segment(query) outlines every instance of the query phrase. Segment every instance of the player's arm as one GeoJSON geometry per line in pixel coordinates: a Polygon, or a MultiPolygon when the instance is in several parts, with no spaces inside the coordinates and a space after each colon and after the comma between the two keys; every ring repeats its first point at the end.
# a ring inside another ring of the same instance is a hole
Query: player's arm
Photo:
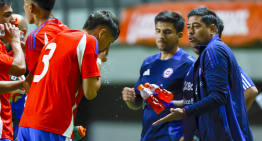
{"type": "Polygon", "coordinates": [[[21,48],[20,41],[20,32],[18,28],[13,25],[5,23],[5,36],[1,38],[3,38],[9,42],[12,48],[13,53],[13,57],[14,59],[11,66],[7,72],[9,74],[16,76],[20,76],[24,74],[26,70],[25,60],[23,52],[21,48]]]}
{"type": "Polygon", "coordinates": [[[91,77],[89,78],[83,79],[83,83],[82,85],[85,97],[89,100],[91,100],[97,96],[97,92],[99,89],[101,85],[101,78],[99,77],[91,77]]]}
{"type": "Polygon", "coordinates": [[[137,82],[135,86],[134,87],[134,88],[125,87],[122,92],[122,95],[123,99],[129,108],[133,110],[137,110],[142,108],[143,106],[143,101],[144,101],[142,97],[140,96],[140,92],[136,89],[141,83],[141,79],[143,76],[142,74],[144,73],[143,68],[145,62],[143,62],[143,63],[140,70],[140,77],[139,77],[137,82]]]}
{"type": "MultiPolygon", "coordinates": [[[[227,102],[227,98],[229,94],[228,91],[228,72],[223,70],[228,70],[228,61],[226,55],[224,54],[220,51],[215,48],[214,51],[215,55],[213,57],[215,58],[210,59],[207,54],[211,55],[210,54],[209,49],[204,55],[203,53],[205,59],[204,68],[205,68],[203,73],[202,71],[202,75],[205,74],[206,81],[209,93],[208,96],[195,103],[192,105],[185,106],[183,109],[179,108],[173,109],[175,108],[170,109],[171,113],[164,117],[153,123],[153,125],[157,125],[161,123],[178,119],[188,116],[188,117],[193,116],[198,116],[215,109],[226,104],[227,102]]],[[[197,61],[195,65],[199,63],[197,61]]]]}
{"type": "Polygon", "coordinates": [[[184,100],[172,100],[172,101],[168,103],[169,102],[162,101],[162,103],[165,107],[172,108],[183,108],[184,106],[184,100]]]}
{"type": "Polygon", "coordinates": [[[253,101],[254,102],[256,95],[257,97],[258,91],[254,83],[253,82],[248,76],[242,69],[239,65],[239,71],[240,69],[243,85],[245,99],[247,112],[249,110],[252,105],[253,101]]]}
{"type": "Polygon", "coordinates": [[[23,82],[25,81],[0,81],[0,94],[1,94],[13,91],[19,89],[23,88],[23,82]]]}
{"type": "Polygon", "coordinates": [[[139,97],[141,96],[136,96],[135,91],[135,89],[133,88],[125,87],[122,92],[122,96],[124,101],[125,101],[127,105],[130,109],[137,110],[143,107],[143,98],[139,97]]]}
{"type": "Polygon", "coordinates": [[[250,87],[244,91],[246,106],[247,112],[249,110],[253,103],[255,99],[255,98],[258,94],[258,89],[254,86],[252,86],[250,87]]]}
{"type": "Polygon", "coordinates": [[[30,72],[29,73],[25,80],[23,84],[23,86],[25,89],[26,93],[30,93],[29,92],[33,79],[34,75],[30,72]]]}
{"type": "Polygon", "coordinates": [[[204,67],[202,74],[203,75],[205,74],[207,88],[209,93],[208,96],[195,103],[192,105],[185,106],[185,109],[187,116],[196,116],[201,115],[207,112],[215,109],[226,104],[227,102],[227,97],[229,96],[228,85],[228,71],[224,71],[229,69],[228,68],[228,64],[229,62],[226,55],[222,51],[215,47],[213,49],[211,48],[207,49],[207,50],[204,55],[204,67]],[[209,56],[213,56],[213,59],[212,57],[210,58],[209,56]]]}
{"type": "Polygon", "coordinates": [[[99,59],[95,60],[94,54],[85,54],[83,58],[82,69],[82,86],[84,93],[85,97],[89,100],[91,100],[97,96],[97,91],[100,89],[101,85],[100,71],[101,67],[101,60],[106,56],[106,52],[104,51],[105,52],[101,52],[98,54],[98,58],[99,59]],[[89,77],[92,76],[94,77],[89,77]]]}

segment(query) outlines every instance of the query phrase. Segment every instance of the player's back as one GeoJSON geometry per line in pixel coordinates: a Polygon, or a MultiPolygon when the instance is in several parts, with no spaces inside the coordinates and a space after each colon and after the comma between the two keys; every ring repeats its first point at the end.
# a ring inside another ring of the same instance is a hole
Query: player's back
{"type": "MultiPolygon", "coordinates": [[[[34,72],[34,79],[29,92],[23,116],[20,123],[20,126],[32,128],[47,131],[69,137],[71,137],[73,126],[74,116],[72,111],[76,108],[77,104],[76,101],[76,97],[82,97],[83,94],[78,92],[81,88],[82,78],[87,67],[91,67],[91,63],[94,62],[96,69],[98,70],[96,62],[98,46],[97,41],[94,37],[86,34],[86,33],[76,30],[66,30],[60,34],[52,41],[44,47],[37,63],[37,66],[34,72]],[[83,56],[87,54],[94,56],[95,59],[89,60],[90,64],[84,63],[87,62],[83,56]]],[[[95,75],[90,73],[93,76],[100,76],[99,71],[95,75]]]]}
{"type": "Polygon", "coordinates": [[[44,22],[35,30],[28,36],[26,43],[25,52],[26,50],[26,58],[27,66],[30,72],[32,72],[32,70],[35,65],[43,47],[50,41],[60,33],[63,31],[68,29],[68,27],[62,23],[62,22],[57,19],[53,20],[48,20],[44,22]]]}

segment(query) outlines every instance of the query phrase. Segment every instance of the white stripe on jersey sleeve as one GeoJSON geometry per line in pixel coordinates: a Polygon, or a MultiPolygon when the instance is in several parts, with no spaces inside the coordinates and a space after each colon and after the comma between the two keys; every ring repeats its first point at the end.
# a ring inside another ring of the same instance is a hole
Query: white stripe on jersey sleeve
{"type": "Polygon", "coordinates": [[[48,38],[45,32],[45,45],[47,45],[49,41],[48,42],[48,38]]]}
{"type": "Polygon", "coordinates": [[[244,80],[248,87],[247,88],[251,87],[251,85],[247,80],[241,72],[242,79],[244,80]]]}
{"type": "Polygon", "coordinates": [[[84,34],[79,43],[77,47],[77,54],[79,66],[80,72],[81,74],[81,69],[83,56],[85,51],[86,45],[86,34],[84,34]]]}
{"type": "Polygon", "coordinates": [[[245,91],[247,88],[248,88],[246,84],[242,78],[243,87],[245,91]]]}

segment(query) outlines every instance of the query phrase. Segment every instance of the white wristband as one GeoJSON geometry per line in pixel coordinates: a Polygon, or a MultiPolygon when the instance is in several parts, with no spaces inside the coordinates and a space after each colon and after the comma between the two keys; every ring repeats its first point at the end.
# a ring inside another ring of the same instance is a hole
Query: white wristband
{"type": "Polygon", "coordinates": [[[97,58],[97,64],[101,65],[102,62],[100,58],[97,58]]]}

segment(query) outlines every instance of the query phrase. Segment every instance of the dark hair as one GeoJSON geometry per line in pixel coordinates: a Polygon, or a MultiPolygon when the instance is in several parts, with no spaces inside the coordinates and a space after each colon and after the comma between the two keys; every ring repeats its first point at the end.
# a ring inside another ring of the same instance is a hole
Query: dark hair
{"type": "Polygon", "coordinates": [[[223,21],[218,17],[217,16],[218,20],[218,30],[219,38],[221,38],[222,34],[222,33],[224,29],[223,21]]]}
{"type": "Polygon", "coordinates": [[[205,23],[207,27],[211,25],[212,24],[214,24],[216,27],[216,31],[219,35],[221,37],[223,29],[224,29],[224,26],[222,21],[216,14],[216,13],[209,9],[204,7],[200,7],[202,8],[198,8],[191,10],[188,14],[188,18],[195,15],[200,16],[201,16],[201,20],[205,23]]]}
{"type": "Polygon", "coordinates": [[[55,4],[55,1],[57,0],[31,0],[35,2],[40,6],[38,7],[40,7],[45,10],[47,11],[51,11],[53,8],[55,4]]]}
{"type": "Polygon", "coordinates": [[[5,5],[11,6],[12,3],[11,0],[0,0],[0,8],[1,8],[5,5]]]}
{"type": "Polygon", "coordinates": [[[87,20],[83,28],[83,29],[90,30],[94,29],[95,28],[99,25],[105,26],[109,28],[111,35],[116,39],[117,39],[120,33],[119,22],[119,21],[115,15],[108,11],[98,11],[93,14],[90,15],[87,20]]]}
{"type": "Polygon", "coordinates": [[[185,25],[185,21],[182,17],[182,16],[172,11],[164,11],[160,13],[155,17],[155,24],[159,21],[165,22],[169,22],[172,23],[178,34],[178,32],[183,32],[184,27],[185,25]]]}

